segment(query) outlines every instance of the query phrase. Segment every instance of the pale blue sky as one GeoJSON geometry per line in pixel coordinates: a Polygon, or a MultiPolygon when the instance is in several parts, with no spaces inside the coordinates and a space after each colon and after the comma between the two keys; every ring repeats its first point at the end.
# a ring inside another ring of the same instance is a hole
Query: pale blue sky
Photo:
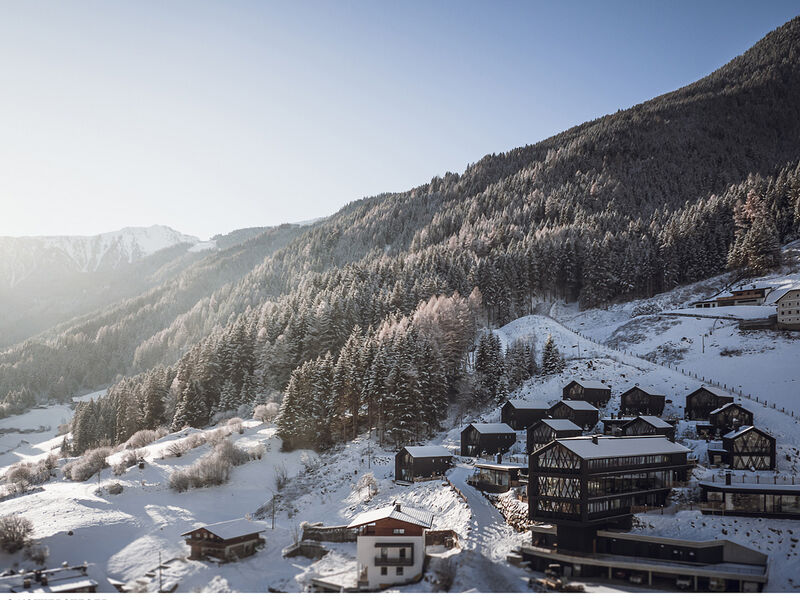
{"type": "Polygon", "coordinates": [[[539,2],[369,1],[259,2],[141,1],[20,1],[0,3],[0,235],[91,234],[131,225],[163,224],[203,237],[241,227],[297,221],[330,214],[349,201],[386,191],[402,191],[449,171],[458,171],[485,155],[537,141],[578,123],[630,106],[700,78],[740,54],[769,31],[800,13],[798,2],[647,2],[539,2]]]}

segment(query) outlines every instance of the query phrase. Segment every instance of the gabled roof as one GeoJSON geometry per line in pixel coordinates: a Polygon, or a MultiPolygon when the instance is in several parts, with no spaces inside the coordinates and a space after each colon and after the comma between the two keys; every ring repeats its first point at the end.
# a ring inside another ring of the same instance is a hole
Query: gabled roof
{"type": "Polygon", "coordinates": [[[635,389],[639,389],[649,395],[654,396],[666,396],[653,388],[645,386],[641,386],[637,384],[622,394],[625,395],[631,392],[635,389]]]}
{"type": "Polygon", "coordinates": [[[475,428],[480,434],[511,434],[516,432],[506,423],[472,423],[465,428],[465,429],[471,426],[475,428]]]}
{"type": "Polygon", "coordinates": [[[531,400],[511,399],[506,402],[516,409],[548,409],[550,406],[549,402],[545,400],[531,400]]]}
{"type": "Polygon", "coordinates": [[[670,441],[664,436],[630,436],[626,437],[606,436],[591,436],[555,439],[551,444],[560,444],[570,451],[582,458],[586,459],[665,454],[688,453],[690,449],[670,441]],[[593,437],[597,437],[597,443],[593,442],[593,437]]]}
{"type": "Polygon", "coordinates": [[[449,457],[453,455],[449,450],[439,445],[426,445],[424,446],[405,446],[404,448],[413,458],[440,457],[449,457]]]}
{"type": "Polygon", "coordinates": [[[381,520],[389,518],[428,528],[432,527],[433,516],[432,514],[419,509],[394,504],[362,513],[354,518],[347,527],[350,528],[358,527],[381,520]]]}
{"type": "Polygon", "coordinates": [[[611,390],[610,386],[609,386],[598,380],[574,379],[567,384],[567,386],[574,382],[579,384],[585,389],[592,389],[611,390]]]}
{"type": "Polygon", "coordinates": [[[689,394],[688,393],[688,397],[692,395],[703,389],[717,396],[722,397],[733,397],[733,393],[726,390],[720,388],[707,385],[702,385],[689,394]]]}
{"type": "Polygon", "coordinates": [[[562,400],[555,404],[563,404],[567,406],[573,410],[580,411],[590,411],[588,410],[599,412],[597,408],[585,401],[581,400],[562,400]]]}
{"type": "Polygon", "coordinates": [[[662,419],[656,416],[646,415],[640,415],[628,423],[624,424],[623,427],[629,426],[630,425],[637,420],[641,420],[646,422],[656,428],[672,428],[672,425],[671,425],[662,419]]]}
{"type": "MultiPolygon", "coordinates": [[[[571,431],[573,430],[582,431],[582,428],[568,419],[544,419],[538,422],[543,426],[549,427],[555,431],[571,431]]],[[[532,427],[536,426],[535,423],[532,427]]]]}
{"type": "Polygon", "coordinates": [[[729,402],[724,405],[723,406],[712,411],[708,414],[712,415],[720,413],[723,411],[735,406],[742,410],[751,414],[754,414],[749,410],[740,405],[733,402],[729,402]]]}
{"type": "Polygon", "coordinates": [[[211,524],[198,527],[180,535],[186,536],[200,529],[204,529],[216,536],[224,540],[262,532],[267,528],[262,523],[241,518],[211,524]]]}
{"type": "Polygon", "coordinates": [[[766,432],[752,425],[748,426],[741,427],[737,430],[729,432],[722,437],[725,439],[734,439],[747,432],[753,430],[762,435],[775,439],[775,438],[766,432]]]}
{"type": "Polygon", "coordinates": [[[794,292],[800,292],[800,288],[795,287],[787,290],[783,293],[774,301],[776,304],[780,302],[787,294],[794,292]]]}

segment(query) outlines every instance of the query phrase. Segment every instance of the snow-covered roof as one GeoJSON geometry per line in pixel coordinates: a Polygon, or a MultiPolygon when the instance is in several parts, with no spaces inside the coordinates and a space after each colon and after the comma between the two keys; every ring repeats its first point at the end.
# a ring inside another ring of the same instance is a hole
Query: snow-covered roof
{"type": "Polygon", "coordinates": [[[598,409],[589,403],[585,401],[581,400],[563,400],[559,401],[573,410],[581,411],[585,411],[589,410],[594,411],[598,411],[598,409]]]}
{"type": "Polygon", "coordinates": [[[545,400],[531,400],[511,399],[507,402],[516,409],[547,409],[550,407],[550,403],[545,400]]]}
{"type": "Polygon", "coordinates": [[[626,437],[604,436],[588,436],[582,437],[556,439],[555,443],[560,444],[575,454],[585,459],[651,455],[661,454],[688,453],[690,450],[684,446],[670,441],[664,436],[632,436],[626,437]]]}
{"type": "Polygon", "coordinates": [[[663,394],[653,388],[645,386],[641,386],[637,384],[630,389],[625,392],[626,394],[637,388],[649,395],[654,396],[665,396],[663,394]]]}
{"type": "Polygon", "coordinates": [[[543,425],[547,426],[556,431],[582,430],[581,428],[570,420],[566,419],[544,419],[540,421],[543,425]]]}
{"type": "Polygon", "coordinates": [[[720,388],[707,385],[701,385],[699,388],[690,394],[690,395],[695,393],[701,389],[703,389],[715,395],[722,397],[728,397],[732,398],[733,396],[732,392],[720,388]]]}
{"type": "Polygon", "coordinates": [[[644,421],[656,428],[672,427],[671,425],[662,419],[656,416],[646,415],[641,415],[633,420],[639,419],[644,421]]]}
{"type": "Polygon", "coordinates": [[[714,410],[709,413],[711,415],[719,413],[733,406],[737,406],[741,409],[750,412],[749,410],[733,402],[728,402],[730,403],[727,403],[721,407],[714,410]]]}
{"type": "Polygon", "coordinates": [[[610,386],[607,385],[601,381],[597,380],[573,379],[570,383],[574,382],[580,385],[585,389],[594,389],[611,390],[610,386]]]}
{"type": "Polygon", "coordinates": [[[502,464],[492,463],[482,463],[475,465],[475,469],[482,469],[504,471],[511,471],[521,469],[528,469],[527,464],[501,463],[502,464]]]}
{"type": "Polygon", "coordinates": [[[425,446],[405,446],[404,448],[413,458],[418,458],[452,456],[450,451],[442,446],[438,445],[427,445],[425,446]]]}
{"type": "Polygon", "coordinates": [[[507,423],[472,423],[466,427],[473,426],[480,434],[510,434],[515,432],[507,423]]]}
{"type": "Polygon", "coordinates": [[[793,288],[782,290],[780,290],[780,296],[772,300],[772,302],[778,304],[776,303],[780,302],[783,297],[792,292],[800,292],[800,287],[793,287],[793,288]]]}
{"type": "Polygon", "coordinates": [[[728,439],[734,439],[739,436],[751,430],[754,430],[770,437],[769,434],[764,431],[759,429],[752,425],[741,427],[737,430],[732,431],[724,435],[723,438],[728,439]]]}
{"type": "Polygon", "coordinates": [[[199,529],[204,529],[216,536],[224,540],[231,539],[242,536],[263,532],[266,528],[263,523],[242,518],[230,520],[201,526],[182,534],[183,536],[188,535],[199,529]]]}
{"type": "Polygon", "coordinates": [[[733,482],[729,484],[722,482],[699,481],[699,485],[703,487],[732,491],[739,490],[741,491],[748,490],[771,491],[776,493],[781,492],[791,492],[795,494],[800,494],[800,485],[796,485],[768,483],[737,483],[733,482]]]}
{"type": "Polygon", "coordinates": [[[419,509],[407,507],[400,505],[394,504],[362,513],[358,515],[349,523],[348,528],[358,527],[384,519],[389,518],[428,528],[432,527],[433,516],[432,514],[419,509]]]}

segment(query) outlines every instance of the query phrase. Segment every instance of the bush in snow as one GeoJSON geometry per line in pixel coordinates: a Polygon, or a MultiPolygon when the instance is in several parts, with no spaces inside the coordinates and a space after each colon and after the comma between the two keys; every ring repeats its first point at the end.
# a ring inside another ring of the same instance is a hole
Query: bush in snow
{"type": "Polygon", "coordinates": [[[275,489],[279,491],[283,489],[288,483],[290,479],[288,473],[286,465],[283,463],[274,465],[274,483],[275,489]]]}
{"type": "Polygon", "coordinates": [[[239,417],[235,417],[228,420],[227,425],[228,428],[231,433],[236,432],[243,435],[244,431],[243,420],[239,417]]]}
{"type": "Polygon", "coordinates": [[[49,556],[49,547],[39,544],[29,546],[25,551],[25,554],[28,559],[40,566],[43,566],[49,556]]]}
{"type": "Polygon", "coordinates": [[[210,453],[200,458],[187,468],[175,471],[170,475],[169,484],[171,488],[179,492],[185,491],[191,487],[199,488],[220,485],[228,481],[234,467],[248,462],[252,457],[251,453],[235,446],[230,440],[223,440],[215,446],[210,453]]]}
{"type": "Polygon", "coordinates": [[[261,421],[265,423],[273,423],[277,417],[279,411],[279,407],[277,403],[271,402],[270,403],[257,405],[254,410],[253,414],[253,418],[261,421]]]}
{"type": "Polygon", "coordinates": [[[124,488],[120,482],[112,482],[104,487],[105,491],[112,495],[117,495],[122,493],[124,488]]]}
{"type": "Polygon", "coordinates": [[[33,530],[33,525],[29,519],[16,515],[9,515],[0,518],[0,548],[9,553],[14,553],[30,544],[33,530]]]}
{"type": "Polygon", "coordinates": [[[369,472],[364,474],[355,485],[355,490],[359,493],[359,497],[366,490],[367,500],[369,500],[378,493],[378,483],[373,473],[369,472]]]}
{"type": "Polygon", "coordinates": [[[154,442],[168,433],[167,429],[163,427],[160,427],[155,430],[141,430],[133,434],[125,444],[125,449],[136,449],[141,448],[154,442]]]}
{"type": "Polygon", "coordinates": [[[191,450],[205,444],[207,440],[205,435],[201,433],[195,433],[180,441],[177,441],[167,447],[166,452],[167,456],[179,457],[191,450]]]}
{"type": "Polygon", "coordinates": [[[169,486],[178,492],[182,492],[188,490],[190,486],[190,478],[186,470],[176,470],[171,473],[169,479],[169,486]]]}
{"type": "Polygon", "coordinates": [[[251,460],[260,460],[263,456],[265,451],[265,447],[261,443],[247,450],[251,460]]]}
{"type": "Polygon", "coordinates": [[[113,452],[113,448],[106,446],[86,451],[83,456],[69,463],[63,467],[63,472],[66,477],[74,481],[82,482],[87,480],[107,466],[107,457],[113,452]]]}
{"type": "Polygon", "coordinates": [[[220,427],[209,432],[205,434],[206,441],[210,446],[215,447],[220,444],[223,440],[231,434],[226,428],[220,427]]]}
{"type": "Polygon", "coordinates": [[[216,447],[214,453],[222,460],[233,466],[238,466],[244,464],[250,460],[250,456],[248,452],[236,446],[229,440],[225,440],[216,447]]]}
{"type": "Polygon", "coordinates": [[[112,472],[118,476],[124,473],[126,469],[137,464],[141,458],[142,459],[147,455],[146,451],[130,450],[121,455],[119,462],[112,467],[112,472]]]}

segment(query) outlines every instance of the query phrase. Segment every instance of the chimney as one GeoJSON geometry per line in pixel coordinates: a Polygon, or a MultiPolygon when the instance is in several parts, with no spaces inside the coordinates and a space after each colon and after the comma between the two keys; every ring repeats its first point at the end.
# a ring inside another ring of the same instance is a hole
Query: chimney
{"type": "Polygon", "coordinates": [[[496,457],[496,463],[498,464],[502,464],[502,453],[499,453],[499,451],[496,457]]]}
{"type": "Polygon", "coordinates": [[[43,586],[47,586],[48,584],[48,576],[45,574],[44,573],[41,577],[41,583],[43,586]]]}
{"type": "Polygon", "coordinates": [[[727,485],[731,485],[732,481],[732,475],[730,472],[726,472],[725,477],[725,484],[727,485]]]}
{"type": "Polygon", "coordinates": [[[598,445],[600,436],[599,434],[595,434],[591,436],[592,442],[593,444],[598,445]]]}
{"type": "Polygon", "coordinates": [[[395,503],[394,509],[398,512],[402,512],[401,509],[401,504],[399,503],[395,503]]]}

